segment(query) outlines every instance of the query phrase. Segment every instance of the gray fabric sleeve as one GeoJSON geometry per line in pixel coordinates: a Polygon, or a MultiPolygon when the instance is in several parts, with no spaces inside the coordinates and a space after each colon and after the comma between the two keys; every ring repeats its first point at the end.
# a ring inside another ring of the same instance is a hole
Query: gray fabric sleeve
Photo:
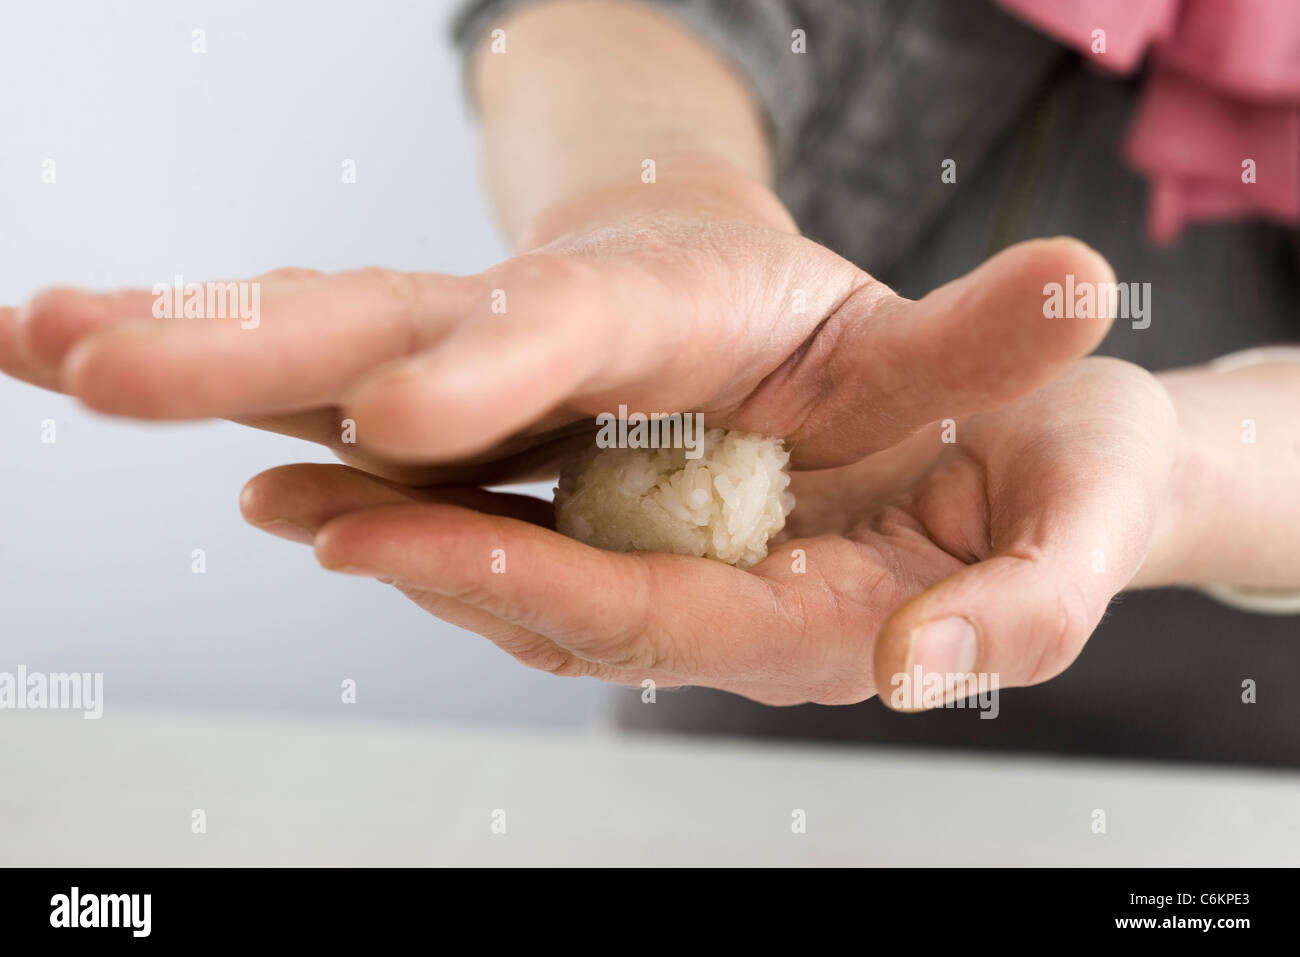
{"type": "MultiPolygon", "coordinates": [[[[785,167],[793,158],[800,133],[817,104],[821,76],[834,65],[826,58],[832,46],[822,41],[834,36],[834,15],[839,3],[809,4],[807,9],[792,0],[639,0],[642,5],[660,10],[689,28],[728,60],[748,84],[766,121],[778,170],[785,167]],[[820,56],[795,51],[795,30],[802,30],[806,50],[819,50],[820,56]]],[[[452,23],[453,40],[466,62],[478,42],[511,13],[539,0],[470,0],[461,6],[452,23]]]]}

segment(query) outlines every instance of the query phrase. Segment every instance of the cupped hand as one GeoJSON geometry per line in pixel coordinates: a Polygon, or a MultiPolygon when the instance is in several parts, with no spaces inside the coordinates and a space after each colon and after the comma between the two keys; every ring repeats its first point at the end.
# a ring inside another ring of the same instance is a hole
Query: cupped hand
{"type": "Polygon", "coordinates": [[[20,310],[0,309],[0,369],[21,379],[69,393],[102,412],[149,419],[221,417],[319,442],[359,469],[411,484],[492,482],[547,474],[594,415],[627,405],[631,412],[703,411],[710,423],[788,438],[797,468],[843,465],[904,439],[935,418],[958,418],[1004,405],[1042,386],[1104,336],[1108,321],[1044,319],[1042,286],[1072,273],[1078,281],[1106,281],[1110,269],[1096,253],[1072,239],[1020,243],[917,302],[904,300],[825,247],[783,229],[674,212],[642,212],[566,233],[543,247],[470,277],[367,269],[333,275],[286,269],[258,278],[260,314],[253,329],[235,319],[153,318],[154,293],[144,289],[102,295],[68,289],[45,292],[20,310]]]}
{"type": "Polygon", "coordinates": [[[261,474],[246,486],[242,504],[248,521],[313,544],[325,568],[390,580],[428,612],[487,637],[527,665],[563,675],[589,675],[620,683],[712,686],[771,704],[856,702],[889,689],[898,674],[997,674],[1001,687],[1039,683],[1063,671],[1076,657],[1110,602],[1156,554],[1169,518],[1180,446],[1175,410],[1162,385],[1136,366],[1110,359],[1085,359],[1039,392],[1003,409],[926,429],[894,448],[850,466],[795,474],[796,505],[785,538],[748,572],[707,560],[656,553],[605,553],[550,531],[548,502],[472,489],[417,490],[385,482],[341,466],[289,466],[261,474]]]}

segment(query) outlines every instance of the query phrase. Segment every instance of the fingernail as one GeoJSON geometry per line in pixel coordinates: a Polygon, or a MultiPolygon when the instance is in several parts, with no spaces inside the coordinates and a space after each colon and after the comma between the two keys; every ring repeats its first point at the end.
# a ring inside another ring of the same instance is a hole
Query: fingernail
{"type": "Polygon", "coordinates": [[[33,312],[30,303],[18,307],[13,317],[12,334],[12,343],[19,357],[30,363],[40,364],[37,356],[33,355],[28,342],[29,337],[28,330],[33,312]]]}
{"type": "Polygon", "coordinates": [[[949,617],[930,622],[913,630],[911,634],[907,669],[909,673],[919,664],[923,674],[966,674],[972,672],[976,664],[978,648],[977,636],[973,626],[967,619],[960,617],[949,617]]]}
{"type": "Polygon", "coordinates": [[[287,520],[277,519],[259,523],[255,526],[269,533],[288,540],[303,544],[310,545],[314,543],[314,531],[307,526],[287,520]]]}

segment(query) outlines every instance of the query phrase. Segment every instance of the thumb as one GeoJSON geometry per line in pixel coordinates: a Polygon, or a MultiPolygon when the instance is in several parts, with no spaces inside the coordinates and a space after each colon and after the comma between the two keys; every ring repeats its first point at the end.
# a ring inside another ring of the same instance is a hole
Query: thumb
{"type": "Polygon", "coordinates": [[[1060,237],[1019,243],[999,253],[968,274],[914,302],[882,293],[879,284],[868,284],[843,303],[804,352],[791,375],[777,377],[781,395],[770,394],[771,410],[805,407],[812,409],[792,437],[797,468],[821,468],[841,465],[898,443],[930,422],[998,409],[1040,389],[1100,342],[1111,325],[1110,297],[1100,297],[1098,318],[1048,318],[1046,286],[1051,282],[1083,289],[1114,282],[1114,274],[1103,256],[1077,240],[1060,237]]]}
{"type": "Polygon", "coordinates": [[[925,591],[893,614],[883,627],[875,649],[874,672],[882,700],[896,710],[911,711],[946,704],[968,696],[977,689],[1022,686],[1040,683],[1060,673],[1074,661],[1101,619],[1111,598],[1128,580],[1123,574],[1095,574],[1084,563],[1067,561],[1067,556],[1033,557],[1006,554],[972,565],[925,591]]]}
{"type": "MultiPolygon", "coordinates": [[[[1103,616],[1109,601],[1132,580],[1147,555],[1156,521],[1167,501],[1169,477],[1177,451],[1175,411],[1167,396],[1145,372],[1111,360],[1090,360],[1066,374],[1036,402],[998,414],[982,446],[989,493],[989,556],[934,584],[898,608],[883,624],[874,651],[874,676],[885,702],[902,710],[915,710],[916,701],[889,701],[887,689],[907,688],[919,674],[996,676],[1000,687],[1030,685],[1053,678],[1072,663],[1103,616]]],[[[957,699],[957,689],[945,693],[944,702],[957,699]]]]}

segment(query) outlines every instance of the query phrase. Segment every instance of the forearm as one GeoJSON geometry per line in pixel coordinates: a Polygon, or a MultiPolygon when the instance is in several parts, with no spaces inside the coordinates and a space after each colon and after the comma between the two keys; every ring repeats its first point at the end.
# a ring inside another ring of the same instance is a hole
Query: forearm
{"type": "Polygon", "coordinates": [[[1158,376],[1175,402],[1179,417],[1180,451],[1171,492],[1157,521],[1152,550],[1134,582],[1134,586],[1226,584],[1254,589],[1300,590],[1300,362],[1273,362],[1226,371],[1208,367],[1179,370],[1158,376]]]}
{"type": "Polygon", "coordinates": [[[493,52],[491,37],[485,37],[473,57],[473,82],[480,119],[489,187],[505,232],[517,249],[534,248],[573,228],[598,223],[604,217],[690,205],[694,216],[745,221],[794,231],[793,221],[767,187],[771,163],[761,117],[745,84],[710,47],[662,13],[628,2],[578,2],[550,0],[525,7],[503,22],[505,52],[493,52]],[[646,160],[654,163],[654,182],[645,183],[646,160]]]}

